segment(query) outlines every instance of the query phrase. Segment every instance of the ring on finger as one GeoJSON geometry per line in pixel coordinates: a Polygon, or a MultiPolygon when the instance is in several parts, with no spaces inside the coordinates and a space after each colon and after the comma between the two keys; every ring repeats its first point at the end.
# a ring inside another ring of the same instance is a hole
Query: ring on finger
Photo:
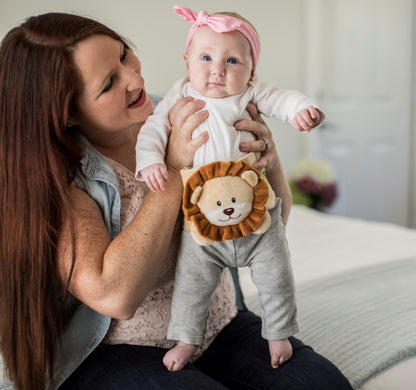
{"type": "Polygon", "coordinates": [[[264,141],[265,147],[264,151],[267,151],[270,147],[270,141],[268,139],[262,138],[263,143],[264,141]]]}

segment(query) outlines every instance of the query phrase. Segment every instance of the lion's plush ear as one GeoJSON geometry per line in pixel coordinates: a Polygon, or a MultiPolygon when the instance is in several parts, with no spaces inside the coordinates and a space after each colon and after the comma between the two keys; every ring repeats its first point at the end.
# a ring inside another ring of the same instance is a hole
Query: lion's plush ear
{"type": "Polygon", "coordinates": [[[197,204],[199,198],[203,190],[203,187],[199,186],[197,186],[194,191],[190,199],[191,203],[193,204],[197,204]]]}
{"type": "Polygon", "coordinates": [[[254,171],[250,170],[249,171],[245,171],[241,176],[241,178],[245,180],[250,186],[254,187],[257,185],[258,181],[258,177],[254,171]]]}

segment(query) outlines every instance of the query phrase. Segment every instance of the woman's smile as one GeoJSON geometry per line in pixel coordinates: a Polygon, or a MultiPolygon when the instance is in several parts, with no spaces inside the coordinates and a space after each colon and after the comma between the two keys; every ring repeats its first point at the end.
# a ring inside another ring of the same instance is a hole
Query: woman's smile
{"type": "Polygon", "coordinates": [[[147,95],[144,89],[141,89],[139,93],[135,98],[129,105],[128,103],[128,109],[132,109],[140,107],[145,103],[147,99],[147,95]]]}

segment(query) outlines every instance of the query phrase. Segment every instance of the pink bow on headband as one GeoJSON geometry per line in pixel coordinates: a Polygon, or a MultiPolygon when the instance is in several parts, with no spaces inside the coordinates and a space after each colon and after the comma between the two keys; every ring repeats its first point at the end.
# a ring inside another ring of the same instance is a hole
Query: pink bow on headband
{"type": "Polygon", "coordinates": [[[251,25],[240,19],[228,15],[216,14],[210,15],[205,11],[200,11],[198,14],[188,8],[176,6],[174,6],[174,11],[185,20],[194,23],[188,33],[186,43],[186,51],[188,51],[189,45],[196,30],[201,26],[206,25],[211,28],[214,32],[220,33],[238,31],[243,34],[250,44],[253,61],[253,68],[252,73],[253,75],[259,60],[260,50],[260,44],[259,37],[251,25]]]}

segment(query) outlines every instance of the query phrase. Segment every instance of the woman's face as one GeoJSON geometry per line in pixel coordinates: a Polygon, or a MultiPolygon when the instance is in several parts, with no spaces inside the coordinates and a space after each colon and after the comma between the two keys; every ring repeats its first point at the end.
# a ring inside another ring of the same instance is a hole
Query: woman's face
{"type": "Polygon", "coordinates": [[[81,92],[77,97],[75,103],[75,111],[72,120],[79,125],[86,136],[92,140],[98,140],[102,137],[127,129],[138,129],[141,123],[145,121],[152,112],[153,107],[150,99],[147,95],[144,86],[144,80],[141,74],[141,64],[138,58],[119,41],[105,35],[94,35],[78,43],[74,53],[74,61],[80,74],[82,86],[81,92]]]}

